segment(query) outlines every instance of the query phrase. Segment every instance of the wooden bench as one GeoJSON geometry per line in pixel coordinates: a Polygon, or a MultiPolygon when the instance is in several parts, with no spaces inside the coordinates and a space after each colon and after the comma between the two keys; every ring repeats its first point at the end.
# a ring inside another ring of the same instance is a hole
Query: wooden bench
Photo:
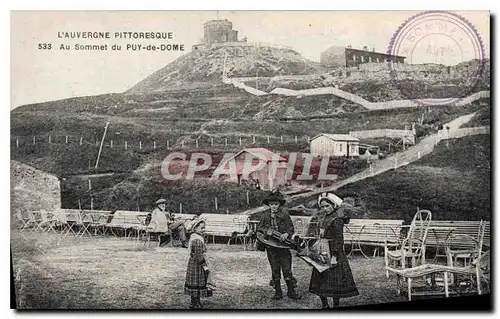
{"type": "Polygon", "coordinates": [[[138,232],[141,230],[145,230],[145,222],[148,212],[132,211],[116,210],[112,216],[111,221],[105,223],[104,226],[106,228],[115,236],[124,235],[124,237],[130,237],[135,230],[137,233],[137,238],[139,238],[138,232]]]}
{"type": "Polygon", "coordinates": [[[440,250],[444,252],[444,248],[448,241],[450,248],[461,250],[475,250],[475,242],[463,240],[463,237],[469,236],[479,242],[479,231],[481,222],[485,223],[485,230],[483,242],[483,246],[490,247],[490,221],[450,221],[432,220],[430,223],[425,243],[425,247],[435,247],[436,249],[434,259],[435,262],[439,257],[446,257],[445,253],[439,254],[440,250]]]}
{"type": "Polygon", "coordinates": [[[401,230],[404,220],[378,219],[351,219],[349,224],[346,224],[344,228],[344,243],[351,243],[351,250],[347,256],[351,256],[354,252],[360,252],[365,258],[369,258],[362,249],[362,246],[375,246],[373,257],[377,255],[379,248],[383,248],[396,246],[401,243],[401,230]]]}
{"type": "Polygon", "coordinates": [[[205,236],[212,236],[213,243],[215,243],[215,237],[229,237],[228,245],[230,243],[232,238],[241,238],[245,237],[248,233],[249,227],[249,216],[241,214],[210,214],[207,213],[200,215],[200,218],[205,219],[206,225],[205,236]]]}

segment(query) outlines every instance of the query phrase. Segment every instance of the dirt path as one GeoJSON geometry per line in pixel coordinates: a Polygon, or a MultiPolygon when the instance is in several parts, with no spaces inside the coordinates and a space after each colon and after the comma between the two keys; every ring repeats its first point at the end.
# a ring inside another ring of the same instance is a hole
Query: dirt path
{"type": "MultiPolygon", "coordinates": [[[[471,120],[475,113],[459,117],[443,125],[443,129],[436,133],[422,139],[420,142],[404,151],[373,163],[371,167],[359,173],[349,177],[336,183],[331,186],[320,189],[313,189],[309,192],[295,195],[290,197],[288,201],[292,203],[296,201],[318,195],[323,192],[329,192],[334,191],[343,186],[374,176],[381,174],[392,169],[396,169],[409,164],[432,152],[435,145],[453,135],[459,130],[460,126],[471,120]],[[445,129],[449,126],[449,130],[445,129]]],[[[253,209],[242,212],[242,214],[253,214],[266,209],[265,205],[253,209]]]]}

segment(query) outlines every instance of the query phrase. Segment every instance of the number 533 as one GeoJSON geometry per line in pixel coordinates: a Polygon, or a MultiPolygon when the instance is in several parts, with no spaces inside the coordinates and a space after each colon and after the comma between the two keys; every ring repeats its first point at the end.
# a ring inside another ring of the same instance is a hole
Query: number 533
{"type": "Polygon", "coordinates": [[[51,47],[51,43],[39,43],[38,45],[38,49],[41,50],[50,50],[52,46],[51,47]]]}

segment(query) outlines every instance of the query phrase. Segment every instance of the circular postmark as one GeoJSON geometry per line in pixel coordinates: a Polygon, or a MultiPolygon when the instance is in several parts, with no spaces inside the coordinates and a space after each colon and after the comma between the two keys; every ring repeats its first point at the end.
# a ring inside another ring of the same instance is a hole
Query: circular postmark
{"type": "Polygon", "coordinates": [[[453,105],[458,101],[482,89],[485,81],[485,52],[482,40],[475,27],[466,19],[455,13],[447,11],[426,11],[415,15],[404,22],[393,35],[388,48],[388,62],[392,84],[400,91],[402,96],[421,106],[453,105]]]}

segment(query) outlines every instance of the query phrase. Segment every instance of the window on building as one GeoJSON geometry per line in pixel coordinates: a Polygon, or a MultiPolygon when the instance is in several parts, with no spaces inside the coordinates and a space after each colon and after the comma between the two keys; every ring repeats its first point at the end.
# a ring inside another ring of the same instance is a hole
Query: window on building
{"type": "Polygon", "coordinates": [[[364,60],[364,56],[361,56],[361,61],[363,64],[364,60]]]}
{"type": "Polygon", "coordinates": [[[339,147],[341,153],[342,151],[342,144],[339,144],[339,147]]]}
{"type": "Polygon", "coordinates": [[[369,62],[372,62],[372,57],[370,55],[369,60],[369,62]]]}
{"type": "Polygon", "coordinates": [[[356,61],[356,56],[354,53],[352,56],[352,60],[355,61],[356,61]]]}
{"type": "Polygon", "coordinates": [[[351,149],[350,152],[352,153],[356,153],[356,145],[351,145],[351,149]]]}

